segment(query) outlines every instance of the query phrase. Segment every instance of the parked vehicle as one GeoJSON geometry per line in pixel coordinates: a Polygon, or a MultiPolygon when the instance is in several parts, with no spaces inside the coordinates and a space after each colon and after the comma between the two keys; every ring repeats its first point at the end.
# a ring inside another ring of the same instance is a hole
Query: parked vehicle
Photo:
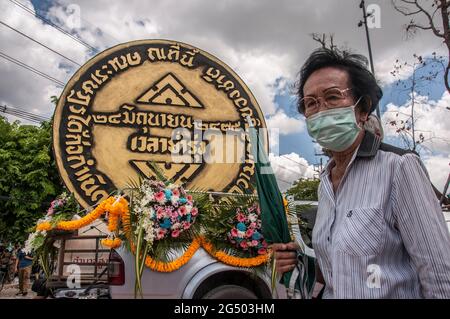
{"type": "MultiPolygon", "coordinates": [[[[53,289],[54,298],[106,298],[121,299],[134,298],[135,273],[134,268],[134,257],[125,247],[115,250],[103,249],[99,244],[100,239],[106,236],[102,234],[106,229],[106,225],[102,223],[93,229],[80,230],[78,234],[66,235],[59,238],[55,238],[59,246],[59,255],[53,275],[49,278],[47,286],[53,289]],[[78,265],[81,270],[79,287],[74,286],[75,274],[70,272],[78,265]]],[[[145,269],[142,276],[143,298],[206,299],[217,299],[221,298],[242,299],[273,298],[270,282],[270,271],[256,272],[255,270],[232,267],[222,263],[212,257],[200,247],[188,263],[178,270],[170,273],[163,273],[145,269]]],[[[279,298],[285,298],[286,294],[284,286],[277,284],[275,295],[279,298]]]]}

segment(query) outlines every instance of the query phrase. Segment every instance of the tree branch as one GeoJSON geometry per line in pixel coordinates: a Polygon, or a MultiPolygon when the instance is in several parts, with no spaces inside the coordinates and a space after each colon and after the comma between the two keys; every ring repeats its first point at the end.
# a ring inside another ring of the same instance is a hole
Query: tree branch
{"type": "Polygon", "coordinates": [[[425,14],[428,19],[429,23],[430,23],[430,27],[436,36],[444,38],[444,33],[440,33],[435,26],[434,23],[432,16],[420,5],[419,4],[417,0],[414,0],[414,3],[419,10],[425,14]]]}
{"type": "MultiPolygon", "coordinates": [[[[433,20],[435,14],[439,7],[434,11],[432,15],[428,12],[419,4],[417,0],[407,1],[409,0],[400,0],[401,2],[406,3],[410,5],[413,5],[418,9],[409,13],[408,7],[401,6],[397,5],[395,0],[391,0],[395,10],[399,12],[405,16],[409,16],[416,15],[422,13],[426,16],[430,25],[431,26],[427,27],[421,25],[415,24],[412,19],[410,23],[407,27],[407,31],[413,28],[418,28],[424,30],[432,30],[435,35],[439,37],[444,38],[445,34],[440,32],[436,27],[433,20]]],[[[440,8],[443,5],[441,4],[440,8]]]]}

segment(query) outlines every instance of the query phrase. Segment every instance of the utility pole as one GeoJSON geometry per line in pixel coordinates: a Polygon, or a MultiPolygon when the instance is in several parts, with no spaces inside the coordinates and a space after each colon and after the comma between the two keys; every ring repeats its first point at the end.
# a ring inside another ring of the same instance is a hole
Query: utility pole
{"type": "MultiPolygon", "coordinates": [[[[367,17],[371,17],[372,13],[367,14],[366,12],[365,1],[361,0],[359,7],[362,9],[363,13],[363,20],[359,20],[358,27],[360,27],[364,24],[365,25],[365,29],[368,47],[370,64],[372,74],[375,76],[374,66],[372,52],[370,39],[369,34],[369,29],[367,23],[367,17]]],[[[379,107],[379,105],[377,105],[376,109],[376,113],[379,118],[381,118],[379,107]]]]}
{"type": "Polygon", "coordinates": [[[315,156],[319,157],[320,155],[320,160],[318,164],[313,164],[314,170],[317,174],[319,176],[323,169],[323,157],[321,156],[326,156],[326,154],[320,153],[315,153],[315,156]]]}

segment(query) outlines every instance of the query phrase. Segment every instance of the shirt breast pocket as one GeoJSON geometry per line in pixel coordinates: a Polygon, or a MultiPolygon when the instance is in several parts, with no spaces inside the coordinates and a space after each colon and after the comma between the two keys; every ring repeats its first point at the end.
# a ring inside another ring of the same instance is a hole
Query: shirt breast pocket
{"type": "Polygon", "coordinates": [[[355,208],[348,211],[341,224],[336,231],[336,248],[340,251],[347,254],[357,256],[367,256],[376,255],[380,252],[384,235],[385,223],[382,209],[376,208],[355,208]]]}

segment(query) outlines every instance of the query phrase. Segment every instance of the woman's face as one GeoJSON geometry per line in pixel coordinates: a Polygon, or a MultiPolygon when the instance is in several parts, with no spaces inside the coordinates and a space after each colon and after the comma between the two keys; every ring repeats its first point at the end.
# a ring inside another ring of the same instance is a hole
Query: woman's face
{"type": "MultiPolygon", "coordinates": [[[[345,90],[351,88],[350,81],[347,71],[338,68],[330,67],[325,67],[313,72],[306,81],[303,89],[304,97],[323,97],[325,92],[330,89],[335,88],[341,90],[345,90]]],[[[345,98],[340,103],[344,107],[356,104],[356,101],[350,89],[344,94],[345,98]]],[[[366,122],[368,114],[360,111],[358,107],[355,110],[356,119],[358,123],[366,122]]],[[[326,109],[323,103],[320,103],[320,108],[312,114],[310,113],[305,114],[306,118],[310,116],[326,109]]],[[[360,103],[365,102],[361,100],[360,103]]]]}

